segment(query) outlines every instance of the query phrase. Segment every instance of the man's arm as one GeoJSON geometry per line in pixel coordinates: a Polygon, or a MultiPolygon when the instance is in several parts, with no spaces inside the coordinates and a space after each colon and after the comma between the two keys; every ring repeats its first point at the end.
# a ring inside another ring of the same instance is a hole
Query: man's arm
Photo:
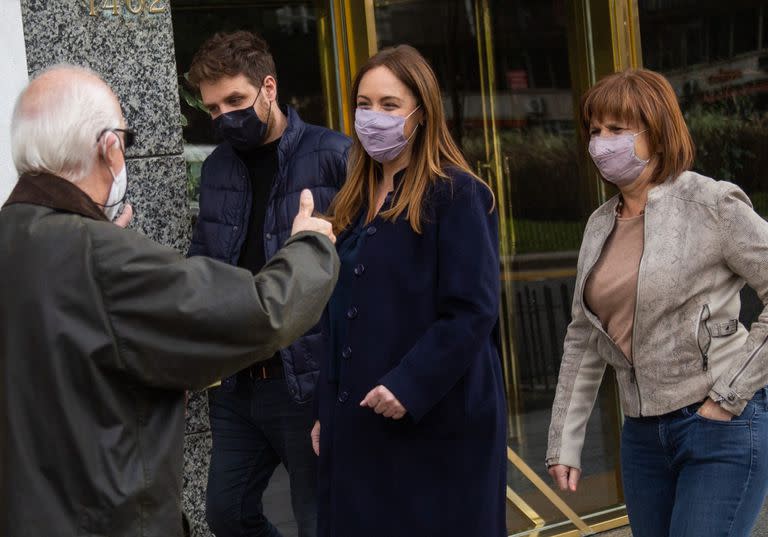
{"type": "Polygon", "coordinates": [[[202,257],[185,259],[172,249],[161,246],[142,236],[106,223],[94,223],[91,228],[96,277],[102,291],[105,309],[117,343],[116,367],[147,384],[171,388],[202,388],[221,378],[234,373],[255,361],[267,358],[296,339],[318,321],[335,285],[339,263],[332,241],[320,233],[299,231],[313,226],[298,226],[297,232],[257,275],[252,276],[249,271],[202,257]]]}

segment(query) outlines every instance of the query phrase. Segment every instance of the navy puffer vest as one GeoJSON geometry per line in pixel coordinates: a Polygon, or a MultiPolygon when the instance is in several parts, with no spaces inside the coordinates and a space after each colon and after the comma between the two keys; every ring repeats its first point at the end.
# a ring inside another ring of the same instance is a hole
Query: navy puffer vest
{"type": "MultiPolygon", "coordinates": [[[[346,178],[346,155],[351,142],[346,136],[328,129],[304,123],[292,107],[284,107],[288,125],[278,146],[278,172],[273,182],[264,222],[265,259],[269,260],[290,236],[293,220],[298,210],[300,194],[303,189],[310,189],[314,197],[316,211],[325,212],[346,178]]],[[[252,203],[251,185],[247,168],[231,146],[225,142],[218,146],[203,164],[200,193],[200,210],[189,252],[189,256],[204,255],[233,265],[237,264],[246,236],[252,203]]],[[[319,362],[328,345],[317,326],[289,347],[280,351],[289,392],[297,402],[306,402],[312,399],[317,378],[319,362]]],[[[234,390],[236,376],[223,380],[223,389],[234,390]]]]}

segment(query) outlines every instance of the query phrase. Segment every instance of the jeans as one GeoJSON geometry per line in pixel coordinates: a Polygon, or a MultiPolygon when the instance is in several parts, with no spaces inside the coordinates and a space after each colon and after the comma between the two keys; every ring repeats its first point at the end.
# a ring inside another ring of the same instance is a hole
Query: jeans
{"type": "Polygon", "coordinates": [[[760,511],[768,490],[768,404],[767,391],[765,387],[756,393],[741,415],[728,422],[710,420],[697,414],[698,403],[659,417],[626,418],[621,439],[621,454],[624,491],[629,519],[634,537],[748,537],[760,511]]]}
{"type": "Polygon", "coordinates": [[[229,392],[218,388],[209,391],[209,403],[213,445],[206,497],[206,519],[213,533],[218,537],[281,537],[280,533],[263,514],[262,496],[275,469],[282,461],[290,478],[291,502],[300,537],[315,537],[317,518],[316,510],[317,461],[311,446],[310,432],[313,424],[312,404],[298,405],[290,396],[284,379],[252,380],[247,374],[239,373],[234,391],[229,392]]]}

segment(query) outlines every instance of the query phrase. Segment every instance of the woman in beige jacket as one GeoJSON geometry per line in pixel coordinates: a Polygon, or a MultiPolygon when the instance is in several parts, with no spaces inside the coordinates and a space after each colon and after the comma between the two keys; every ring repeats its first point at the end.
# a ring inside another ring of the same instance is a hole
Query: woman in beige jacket
{"type": "Polygon", "coordinates": [[[745,282],[755,289],[764,304],[768,302],[768,223],[753,211],[749,198],[735,184],[711,179],[688,170],[693,165],[693,145],[671,85],[659,74],[645,70],[630,70],[601,79],[582,99],[582,130],[589,143],[589,153],[602,176],[618,188],[620,192],[597,209],[588,221],[579,257],[571,323],[568,328],[550,428],[547,462],[551,476],[562,490],[576,491],[580,475],[580,456],[586,427],[606,365],[614,368],[625,418],[621,447],[623,486],[634,537],[748,536],[767,493],[768,479],[768,307],[749,331],[739,323],[739,292],[745,282]]]}

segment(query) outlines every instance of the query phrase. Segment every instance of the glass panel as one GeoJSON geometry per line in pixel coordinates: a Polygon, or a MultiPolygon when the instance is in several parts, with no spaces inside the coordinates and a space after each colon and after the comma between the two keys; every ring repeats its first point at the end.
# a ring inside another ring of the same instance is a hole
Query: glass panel
{"type": "MultiPolygon", "coordinates": [[[[492,0],[490,23],[493,40],[493,109],[510,217],[506,223],[512,230],[514,252],[507,264],[508,293],[514,348],[509,384],[511,415],[509,444],[541,478],[550,483],[543,463],[550,415],[574,290],[576,261],[586,219],[595,207],[595,190],[582,164],[584,151],[577,134],[567,39],[569,21],[564,0],[492,0]]],[[[561,496],[582,517],[623,504],[618,467],[618,434],[619,418],[613,376],[609,369],[588,427],[582,458],[583,475],[579,493],[561,496]]],[[[516,468],[510,468],[510,485],[546,522],[564,521],[564,516],[533,487],[532,483],[516,468]]],[[[530,528],[530,521],[518,510],[510,510],[507,522],[512,533],[530,528]]]]}
{"type": "MultiPolygon", "coordinates": [[[[594,189],[581,166],[583,148],[577,143],[568,53],[565,0],[396,0],[376,0],[374,13],[379,48],[404,43],[414,46],[430,60],[443,90],[444,105],[452,133],[472,165],[497,188],[503,230],[511,238],[503,261],[504,319],[507,325],[504,362],[510,400],[510,447],[525,461],[523,471],[514,464],[509,465],[508,484],[521,500],[517,507],[508,502],[508,528],[512,534],[533,529],[537,517],[547,524],[566,521],[565,517],[523,472],[530,470],[550,484],[544,465],[548,424],[574,288],[576,259],[586,218],[594,208],[594,189]],[[484,18],[484,6],[490,9],[490,16],[484,18]]],[[[623,504],[618,473],[618,410],[612,375],[608,375],[589,425],[584,454],[585,475],[579,494],[561,496],[579,515],[586,516],[623,504]]]]}
{"type": "Polygon", "coordinates": [[[405,43],[415,47],[430,61],[439,81],[443,94],[445,111],[452,134],[472,165],[486,159],[483,138],[483,122],[475,15],[472,3],[461,0],[415,0],[399,1],[383,0],[375,2],[375,21],[379,49],[405,43]],[[421,24],[425,20],[435,21],[435,24],[421,24]]]}
{"type": "Polygon", "coordinates": [[[750,197],[759,213],[768,218],[768,155],[765,150],[768,145],[768,51],[766,42],[768,6],[764,0],[740,1],[734,5],[716,1],[697,2],[689,7],[681,7],[679,1],[639,0],[640,24],[645,67],[661,72],[668,78],[677,93],[696,147],[695,170],[716,179],[732,181],[742,187],[750,197]],[[701,50],[700,54],[687,54],[688,61],[682,60],[688,41],[668,38],[687,33],[697,33],[696,41],[701,50]]]}
{"type": "Polygon", "coordinates": [[[195,147],[185,149],[187,164],[190,199],[196,201],[200,163],[214,147],[215,142],[210,117],[195,105],[196,98],[183,82],[184,73],[188,71],[194,54],[202,43],[215,32],[224,31],[247,30],[256,32],[267,41],[276,64],[279,102],[294,107],[305,122],[324,125],[326,120],[318,36],[319,1],[313,0],[264,1],[242,0],[230,0],[224,3],[212,0],[174,0],[172,14],[176,60],[180,85],[180,95],[184,143],[195,147]]]}

